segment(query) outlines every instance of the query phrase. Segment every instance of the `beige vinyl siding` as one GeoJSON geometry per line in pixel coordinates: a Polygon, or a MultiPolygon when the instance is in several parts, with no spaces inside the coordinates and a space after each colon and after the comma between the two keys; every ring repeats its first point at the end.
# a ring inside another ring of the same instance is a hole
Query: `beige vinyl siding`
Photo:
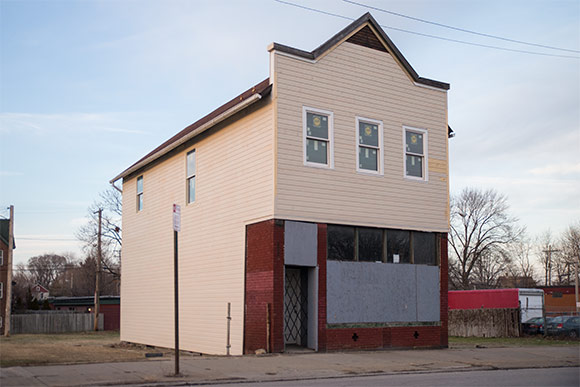
{"type": "Polygon", "coordinates": [[[242,355],[245,251],[245,224],[273,217],[274,157],[274,132],[272,102],[260,102],[246,112],[239,114],[220,128],[187,148],[143,173],[143,211],[136,212],[136,176],[123,183],[123,235],[121,305],[121,340],[165,347],[174,347],[173,315],[173,248],[172,203],[181,204],[182,221],[179,236],[180,332],[180,347],[185,350],[214,354],[226,354],[226,323],[227,303],[231,302],[232,315],[231,328],[231,354],[242,355]],[[196,201],[186,205],[186,153],[196,148],[196,201]]]}
{"type": "Polygon", "coordinates": [[[447,124],[447,96],[446,92],[415,85],[410,78],[388,53],[345,42],[315,63],[279,54],[274,55],[277,95],[277,172],[275,214],[276,218],[435,231],[448,231],[447,124]],[[334,169],[311,168],[303,164],[302,112],[303,106],[331,111],[334,115],[334,169]],[[356,116],[382,121],[384,129],[384,176],[371,176],[356,172],[356,116]],[[416,181],[404,178],[404,126],[426,129],[428,133],[428,181],[416,181]]]}

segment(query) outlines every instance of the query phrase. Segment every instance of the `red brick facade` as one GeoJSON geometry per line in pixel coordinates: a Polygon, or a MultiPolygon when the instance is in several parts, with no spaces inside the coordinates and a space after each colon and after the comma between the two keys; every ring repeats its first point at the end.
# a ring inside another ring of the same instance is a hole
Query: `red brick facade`
{"type": "Polygon", "coordinates": [[[283,244],[284,240],[283,227],[283,222],[278,222],[274,219],[246,226],[246,263],[245,296],[244,353],[253,353],[259,349],[268,349],[272,352],[283,352],[284,348],[283,326],[284,316],[283,302],[284,292],[284,280],[283,273],[284,267],[283,244]],[[268,314],[270,319],[269,343],[267,343],[268,333],[268,314]]]}
{"type": "MultiPolygon", "coordinates": [[[[268,349],[272,352],[284,352],[284,222],[279,220],[269,220],[246,226],[246,275],[245,292],[246,302],[244,337],[244,353],[253,353],[258,349],[268,349]],[[269,310],[270,326],[270,344],[267,343],[267,310],[269,310]]],[[[448,324],[447,297],[448,283],[447,234],[441,234],[440,309],[441,326],[426,326],[339,328],[328,328],[326,319],[327,315],[326,274],[327,224],[318,224],[317,256],[318,270],[318,350],[322,352],[349,349],[372,349],[414,347],[448,347],[448,324]]]]}

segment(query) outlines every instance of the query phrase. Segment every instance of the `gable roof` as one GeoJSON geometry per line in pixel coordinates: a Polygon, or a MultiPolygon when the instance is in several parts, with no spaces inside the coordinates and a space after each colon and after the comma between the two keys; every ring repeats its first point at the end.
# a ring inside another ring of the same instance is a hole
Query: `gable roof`
{"type": "Polygon", "coordinates": [[[184,143],[247,107],[256,102],[270,93],[272,87],[267,77],[266,79],[247,90],[179,132],[112,179],[110,180],[110,184],[135,172],[158,159],[184,143]]]}
{"type": "Polygon", "coordinates": [[[383,51],[389,52],[413,80],[414,82],[444,90],[449,90],[450,84],[421,77],[417,73],[408,62],[369,12],[368,12],[336,34],[327,41],[314,50],[310,52],[298,49],[277,43],[271,45],[270,50],[275,50],[306,59],[315,61],[326,53],[339,43],[344,41],[365,46],[383,51]]]}

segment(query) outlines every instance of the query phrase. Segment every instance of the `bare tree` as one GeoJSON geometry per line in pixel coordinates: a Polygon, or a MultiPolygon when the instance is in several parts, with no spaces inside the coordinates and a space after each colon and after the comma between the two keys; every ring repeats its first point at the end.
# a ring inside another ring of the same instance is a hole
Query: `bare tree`
{"type": "Polygon", "coordinates": [[[36,256],[29,259],[27,265],[29,278],[32,283],[37,283],[48,289],[50,289],[59,276],[64,270],[69,261],[65,256],[53,254],[43,254],[45,255],[36,256]]]}
{"type": "Polygon", "coordinates": [[[574,283],[574,266],[579,259],[580,247],[580,221],[571,225],[564,231],[559,240],[558,246],[560,250],[556,257],[554,264],[554,269],[556,276],[556,284],[561,285],[570,285],[574,283]]]}
{"type": "Polygon", "coordinates": [[[505,249],[506,245],[517,241],[525,230],[517,225],[517,218],[510,216],[507,198],[492,189],[483,191],[476,188],[466,188],[458,195],[451,198],[451,226],[449,236],[449,244],[451,248],[450,265],[450,280],[452,288],[469,289],[473,282],[484,279],[487,284],[492,283],[509,262],[509,257],[505,249]]]}
{"type": "Polygon", "coordinates": [[[96,256],[98,228],[98,218],[97,211],[102,208],[102,270],[118,278],[120,277],[120,252],[122,244],[121,218],[122,216],[122,197],[120,192],[111,187],[99,195],[99,200],[90,206],[88,210],[88,223],[80,227],[76,234],[77,239],[84,243],[83,249],[88,256],[96,256]]]}

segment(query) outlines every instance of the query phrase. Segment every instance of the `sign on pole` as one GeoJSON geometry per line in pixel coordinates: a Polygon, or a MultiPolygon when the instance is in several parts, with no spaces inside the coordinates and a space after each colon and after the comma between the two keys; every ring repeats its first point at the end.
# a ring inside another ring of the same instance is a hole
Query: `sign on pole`
{"type": "Polygon", "coordinates": [[[173,205],[173,230],[177,232],[180,232],[181,214],[181,209],[180,205],[174,204],[173,205]]]}

